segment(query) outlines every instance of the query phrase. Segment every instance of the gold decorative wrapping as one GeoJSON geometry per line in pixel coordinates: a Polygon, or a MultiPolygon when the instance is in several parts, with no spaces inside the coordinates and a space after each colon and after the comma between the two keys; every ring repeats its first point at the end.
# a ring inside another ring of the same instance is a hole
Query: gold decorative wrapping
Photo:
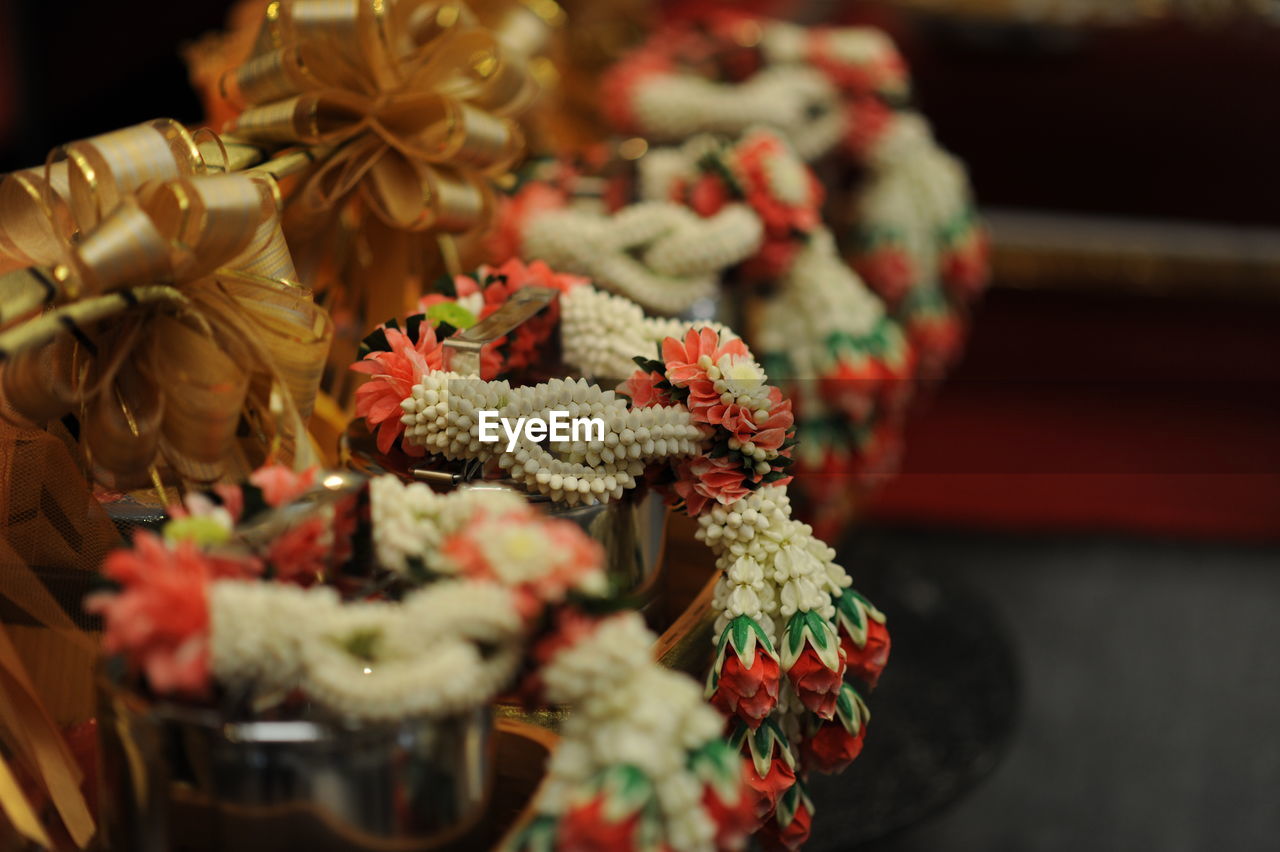
{"type": "Polygon", "coordinates": [[[353,381],[346,368],[370,328],[390,317],[413,312],[418,299],[442,272],[456,272],[454,234],[472,240],[490,224],[496,209],[494,184],[503,182],[526,150],[518,119],[537,98],[539,87],[531,53],[542,49],[563,15],[553,0],[525,0],[483,22],[466,3],[425,0],[282,0],[268,4],[251,56],[222,79],[228,99],[244,108],[226,127],[234,155],[291,148],[275,160],[306,152],[314,162],[285,182],[284,228],[302,279],[321,294],[337,325],[326,385],[342,411],[349,404],[353,381]]]}
{"type": "MultiPolygon", "coordinates": [[[[59,823],[78,848],[84,848],[95,832],[94,820],[81,788],[83,776],[45,702],[45,696],[27,669],[8,627],[0,623],[0,728],[7,751],[37,790],[51,802],[59,823]]],[[[29,567],[13,561],[16,555],[4,541],[0,541],[0,563],[7,569],[3,600],[20,608],[27,616],[48,629],[42,630],[40,656],[45,663],[55,658],[61,665],[59,674],[64,678],[89,677],[97,652],[96,641],[77,628],[29,567]]],[[[47,848],[54,848],[26,790],[19,786],[9,768],[0,757],[0,807],[18,832],[47,848]]]]}
{"type": "Polygon", "coordinates": [[[327,147],[328,153],[301,182],[295,202],[301,216],[327,212],[356,192],[382,221],[399,230],[461,233],[483,224],[492,206],[491,178],[503,174],[523,153],[522,133],[513,118],[531,102],[537,88],[516,51],[504,51],[494,33],[482,27],[466,5],[425,0],[280,0],[269,5],[252,57],[230,76],[233,100],[237,95],[247,106],[227,131],[257,141],[327,147]]]}
{"type": "Polygon", "coordinates": [[[0,808],[18,834],[46,848],[84,847],[93,833],[93,819],[81,790],[80,769],[60,733],[67,726],[86,721],[93,713],[92,673],[100,652],[88,618],[80,614],[80,597],[93,586],[93,579],[106,554],[121,543],[118,533],[85,482],[65,442],[47,431],[18,428],[0,421],[0,622],[0,734],[8,767],[0,767],[0,808]]]}
{"type": "Polygon", "coordinates": [[[154,476],[158,456],[183,479],[206,482],[223,475],[242,476],[272,451],[281,460],[309,466],[315,456],[305,431],[330,338],[330,319],[293,280],[294,268],[280,228],[275,180],[260,174],[220,174],[206,166],[191,135],[173,120],[159,120],[74,143],[55,151],[45,168],[7,175],[0,184],[0,256],[16,263],[41,265],[1,277],[0,383],[7,403],[21,416],[37,423],[74,415],[82,448],[99,473],[117,488],[138,487],[154,476]]]}

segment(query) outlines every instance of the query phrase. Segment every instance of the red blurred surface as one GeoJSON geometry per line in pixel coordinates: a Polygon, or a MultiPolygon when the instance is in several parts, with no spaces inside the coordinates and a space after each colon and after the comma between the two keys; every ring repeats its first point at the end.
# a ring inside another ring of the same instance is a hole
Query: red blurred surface
{"type": "Polygon", "coordinates": [[[1212,303],[1121,297],[994,291],[981,309],[965,362],[935,396],[917,408],[908,428],[903,472],[872,500],[871,516],[886,519],[1019,528],[1121,530],[1193,536],[1280,538],[1280,306],[1212,303]]]}

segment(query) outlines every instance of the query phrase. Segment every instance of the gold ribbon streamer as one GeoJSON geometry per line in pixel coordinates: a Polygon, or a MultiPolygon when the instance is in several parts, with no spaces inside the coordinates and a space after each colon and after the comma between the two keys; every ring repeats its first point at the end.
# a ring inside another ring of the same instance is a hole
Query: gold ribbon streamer
{"type": "Polygon", "coordinates": [[[538,89],[519,50],[504,49],[495,33],[483,27],[465,3],[428,0],[281,0],[270,4],[252,56],[229,77],[233,97],[248,105],[227,131],[252,140],[329,147],[331,152],[304,180],[294,199],[304,214],[315,217],[335,208],[356,192],[384,223],[400,230],[462,232],[484,225],[493,207],[492,179],[508,170],[523,153],[523,137],[514,117],[531,103],[538,89]]]}
{"type": "MultiPolygon", "coordinates": [[[[82,774],[32,678],[6,628],[0,624],[0,717],[9,747],[47,793],[72,841],[83,849],[95,832],[94,820],[81,789],[82,774]]],[[[0,563],[7,573],[2,596],[49,630],[50,639],[60,648],[64,659],[76,661],[80,673],[89,678],[98,652],[97,644],[74,624],[36,575],[4,543],[0,541],[0,563]]],[[[35,833],[28,826],[29,799],[13,780],[6,765],[0,768],[0,806],[22,834],[52,848],[42,825],[37,822],[35,833]]]]}
{"type": "Polygon", "coordinates": [[[54,152],[44,169],[9,174],[0,183],[0,259],[46,265],[0,278],[4,331],[0,332],[1,383],[8,402],[20,415],[40,423],[72,413],[79,417],[81,443],[91,460],[122,488],[137,487],[159,454],[185,479],[203,481],[246,472],[272,450],[300,467],[313,463],[314,453],[305,433],[330,335],[329,318],[293,280],[294,268],[279,225],[277,187],[267,175],[209,175],[192,136],[174,121],[160,120],[73,143],[54,152]],[[243,414],[249,429],[250,447],[237,440],[243,414]]]}

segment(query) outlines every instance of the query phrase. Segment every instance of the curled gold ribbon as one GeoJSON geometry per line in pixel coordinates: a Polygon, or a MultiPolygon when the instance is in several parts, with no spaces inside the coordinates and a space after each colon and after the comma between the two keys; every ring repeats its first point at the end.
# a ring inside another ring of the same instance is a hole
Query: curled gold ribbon
{"type": "MultiPolygon", "coordinates": [[[[384,224],[400,230],[461,233],[485,224],[493,209],[492,179],[506,172],[523,153],[524,141],[515,117],[531,103],[538,90],[519,46],[505,47],[495,32],[484,27],[464,3],[433,0],[278,0],[269,6],[252,56],[229,76],[226,86],[246,108],[226,130],[250,140],[326,147],[328,154],[304,180],[294,199],[306,216],[328,212],[357,193],[384,224]]],[[[521,44],[534,44],[530,20],[551,26],[558,21],[545,10],[551,0],[540,0],[541,15],[522,16],[521,44]]]]}
{"type": "Polygon", "coordinates": [[[85,453],[119,488],[138,487],[161,457],[184,479],[204,482],[247,470],[271,451],[301,467],[314,461],[304,425],[313,405],[332,328],[327,315],[311,301],[310,292],[293,283],[294,268],[280,229],[277,189],[272,179],[263,175],[209,173],[190,134],[175,122],[162,119],[67,145],[54,152],[45,167],[11,174],[0,180],[0,260],[39,266],[1,277],[0,386],[11,409],[26,419],[41,423],[74,414],[85,453]]]}

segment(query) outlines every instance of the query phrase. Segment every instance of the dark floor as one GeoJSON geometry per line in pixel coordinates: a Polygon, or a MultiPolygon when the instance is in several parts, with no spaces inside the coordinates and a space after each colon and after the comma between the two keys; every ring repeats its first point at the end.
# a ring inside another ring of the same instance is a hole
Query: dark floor
{"type": "MultiPolygon", "coordinates": [[[[885,594],[935,581],[995,634],[1006,630],[1016,659],[1016,725],[1005,743],[993,732],[987,751],[973,750],[974,775],[994,767],[983,781],[963,780],[970,792],[925,819],[912,812],[912,825],[864,848],[882,852],[966,850],[1124,850],[1128,852],[1196,850],[1271,850],[1280,847],[1280,736],[1275,732],[1280,706],[1280,548],[1101,537],[1047,537],[873,529],[859,533],[845,549],[848,568],[885,594]],[[964,603],[965,586],[991,609],[964,603]]],[[[923,646],[901,630],[923,631],[917,613],[905,613],[895,638],[895,655],[872,705],[873,719],[866,756],[850,769],[860,799],[820,786],[811,852],[851,848],[868,822],[866,788],[873,773],[893,787],[893,750],[902,750],[902,761],[916,759],[900,741],[903,721],[886,718],[902,700],[891,689],[895,666],[910,680],[930,670],[929,658],[955,654],[955,644],[934,634],[923,646]]],[[[953,737],[945,718],[915,720],[917,739],[953,737]]],[[[929,674],[953,694],[953,660],[929,674]]],[[[971,696],[952,694],[956,706],[976,705],[977,715],[996,713],[971,696]]],[[[1003,664],[996,660],[973,665],[983,672],[1003,664]]],[[[973,656],[992,655],[991,647],[977,644],[973,656]]],[[[910,812],[919,801],[903,801],[896,806],[910,812]]]]}

